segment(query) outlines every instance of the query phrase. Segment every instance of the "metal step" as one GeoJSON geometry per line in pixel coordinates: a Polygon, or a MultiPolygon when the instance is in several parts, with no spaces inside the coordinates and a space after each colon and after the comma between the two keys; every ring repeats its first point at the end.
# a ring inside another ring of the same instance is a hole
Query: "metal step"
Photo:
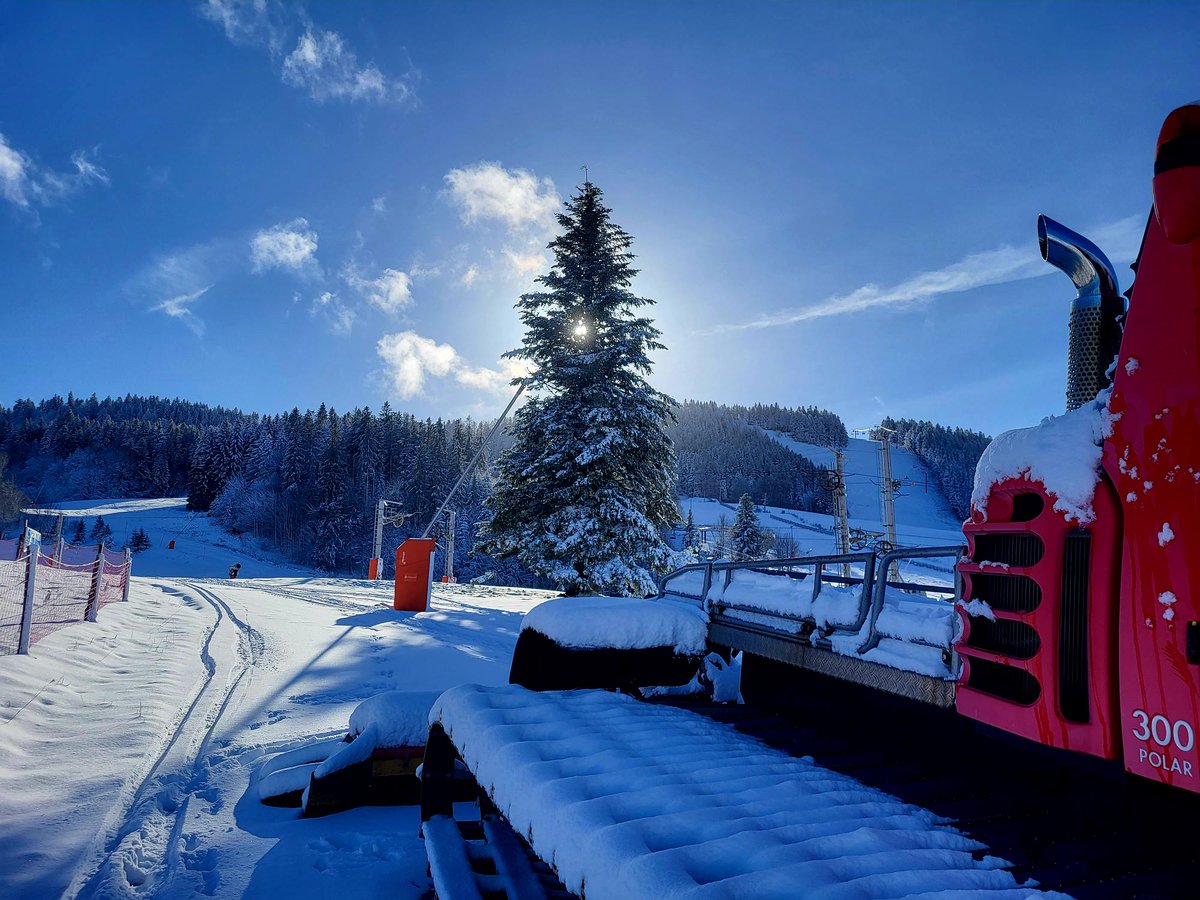
{"type": "Polygon", "coordinates": [[[498,817],[486,815],[481,822],[460,822],[448,816],[438,815],[426,820],[422,826],[430,875],[436,895],[441,900],[562,900],[573,896],[563,888],[550,868],[536,859],[514,830],[498,817]]]}

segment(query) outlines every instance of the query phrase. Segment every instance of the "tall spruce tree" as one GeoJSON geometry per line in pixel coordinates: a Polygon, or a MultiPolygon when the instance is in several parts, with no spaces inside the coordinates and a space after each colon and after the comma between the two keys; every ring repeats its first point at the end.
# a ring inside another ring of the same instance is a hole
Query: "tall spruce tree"
{"type": "Polygon", "coordinates": [[[548,245],[555,255],[551,271],[537,279],[543,290],[522,295],[516,306],[527,331],[521,347],[505,355],[530,364],[530,399],[516,414],[513,427],[514,445],[497,460],[497,484],[489,503],[494,516],[481,531],[481,550],[499,558],[516,556],[527,568],[573,594],[588,592],[641,596],[655,591],[654,573],[665,571],[673,557],[660,532],[677,520],[674,450],[665,429],[672,418],[671,399],[648,385],[651,351],[664,348],[652,320],[635,312],[654,302],[632,294],[631,237],[611,221],[597,186],[587,181],[557,217],[563,233],[548,245]]]}
{"type": "Polygon", "coordinates": [[[759,559],[765,548],[765,536],[761,528],[753,500],[749,494],[743,494],[740,499],[735,522],[730,534],[730,546],[735,560],[759,559]]]}

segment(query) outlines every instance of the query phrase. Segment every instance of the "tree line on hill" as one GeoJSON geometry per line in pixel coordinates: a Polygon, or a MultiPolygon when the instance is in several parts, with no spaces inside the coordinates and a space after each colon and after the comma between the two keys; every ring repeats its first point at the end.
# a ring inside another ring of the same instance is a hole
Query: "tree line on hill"
{"type": "MultiPolygon", "coordinates": [[[[155,397],[79,398],[70,395],[36,402],[24,399],[0,410],[0,458],[7,456],[9,470],[0,469],[0,521],[13,521],[27,497],[34,503],[121,496],[169,496],[187,493],[192,508],[209,511],[229,531],[251,535],[295,561],[332,571],[358,574],[370,556],[376,500],[398,500],[412,516],[400,527],[385,529],[384,559],[390,559],[403,537],[419,534],[484,437],[487,424],[463,420],[420,420],[386,406],[378,413],[363,408],[342,415],[326,408],[266,417],[223,408],[155,397]]],[[[679,493],[735,502],[745,493],[761,504],[832,513],[831,497],[821,486],[821,468],[765,436],[761,429],[780,431],[807,443],[844,447],[847,431],[836,414],[810,407],[734,406],[688,400],[674,408],[676,420],[668,429],[677,457],[679,493]]],[[[910,420],[884,419],[897,441],[923,459],[959,517],[967,517],[974,467],[989,439],[981,433],[910,420]]],[[[487,460],[501,449],[494,445],[485,454],[485,462],[456,497],[456,570],[462,578],[481,577],[512,584],[540,583],[515,560],[497,560],[471,552],[482,524],[488,520],[493,471],[487,460]]],[[[512,440],[502,432],[496,443],[502,446],[512,440]]]]}
{"type": "Polygon", "coordinates": [[[0,406],[0,447],[7,454],[11,478],[35,504],[62,499],[85,499],[119,496],[169,496],[185,489],[193,449],[205,429],[230,422],[253,421],[255,417],[237,411],[179,400],[128,395],[122,398],[80,399],[69,393],[65,399],[59,396],[37,402],[25,399],[16,401],[11,408],[0,406]]]}
{"type": "Polygon", "coordinates": [[[686,401],[675,409],[676,421],[667,429],[676,449],[679,476],[678,487],[681,495],[713,497],[724,502],[733,502],[746,493],[763,504],[832,514],[832,497],[822,486],[821,468],[766,436],[761,429],[781,430],[786,421],[794,427],[787,432],[806,442],[824,434],[836,441],[840,426],[841,446],[846,445],[846,430],[834,414],[815,410],[790,410],[777,407],[739,407],[707,402],[686,401]],[[808,422],[812,428],[799,427],[808,422]]]}
{"type": "Polygon", "coordinates": [[[895,432],[892,437],[897,443],[915,454],[935,477],[954,514],[963,521],[969,518],[971,497],[976,465],[992,438],[983,433],[961,428],[950,428],[924,420],[894,419],[884,418],[881,425],[895,432]]]}
{"type": "MultiPolygon", "coordinates": [[[[188,507],[208,513],[231,532],[250,535],[282,551],[290,559],[330,571],[360,573],[372,551],[375,509],[380,498],[397,501],[409,516],[397,527],[384,529],[383,559],[392,560],[401,541],[422,531],[485,438],[486,425],[468,420],[418,420],[411,415],[395,413],[386,402],[378,415],[365,408],[341,414],[322,405],[316,412],[306,411],[206,429],[194,449],[187,482],[188,507]]],[[[490,492],[487,466],[480,466],[455,495],[455,571],[460,578],[482,578],[506,584],[531,584],[534,580],[519,564],[470,553],[489,514],[484,503],[490,492]]],[[[443,534],[446,523],[441,521],[436,534],[443,534]]]]}

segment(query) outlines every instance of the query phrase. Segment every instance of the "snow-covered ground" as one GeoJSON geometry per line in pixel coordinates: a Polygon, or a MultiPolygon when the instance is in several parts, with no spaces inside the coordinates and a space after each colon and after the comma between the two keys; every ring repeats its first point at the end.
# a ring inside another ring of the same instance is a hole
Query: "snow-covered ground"
{"type": "Polygon", "coordinates": [[[371,808],[305,821],[294,810],[262,806],[256,791],[257,766],[267,753],[346,733],[351,710],[365,698],[389,689],[439,691],[461,682],[504,684],[522,618],[547,592],[435,585],[431,611],[415,615],[391,610],[391,584],[321,578],[286,565],[247,557],[204,517],[187,515],[177,500],[70,504],[78,514],[103,513],[117,535],[145,526],[155,547],[136,557],[130,601],[103,608],[97,623],[67,627],[36,644],[28,656],[0,657],[0,897],[191,897],[195,895],[267,897],[417,897],[428,888],[416,808],[371,808]],[[246,571],[287,577],[218,579],[235,557],[246,571]],[[165,550],[168,535],[176,536],[176,551],[165,550]]]}
{"type": "MultiPolygon", "coordinates": [[[[416,807],[363,808],[318,819],[300,819],[296,810],[261,805],[257,782],[266,756],[345,734],[358,702],[388,690],[439,692],[457,684],[503,685],[524,614],[550,596],[548,592],[467,585],[435,585],[431,611],[419,615],[391,610],[391,584],[321,577],[236,541],[174,499],[65,504],[70,517],[104,515],[118,541],[138,527],[148,531],[153,548],[135,557],[130,601],[104,607],[98,621],[65,628],[35,645],[28,656],[0,657],[0,897],[181,898],[200,895],[260,897],[418,897],[429,889],[416,807]],[[235,581],[222,577],[232,562],[241,561],[243,577],[235,581]]],[[[766,513],[818,525],[829,517],[771,509],[766,513]]],[[[958,532],[943,532],[938,539],[953,543],[958,532]]]]}

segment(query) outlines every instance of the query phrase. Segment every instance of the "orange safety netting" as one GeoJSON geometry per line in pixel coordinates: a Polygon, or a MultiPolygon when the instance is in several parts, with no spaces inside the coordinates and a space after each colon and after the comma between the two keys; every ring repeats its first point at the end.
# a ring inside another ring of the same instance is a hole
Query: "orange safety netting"
{"type": "Polygon", "coordinates": [[[39,554],[30,633],[30,645],[62,627],[85,621],[95,575],[95,561],[86,565],[71,565],[61,562],[56,563],[52,557],[39,554]]]}

